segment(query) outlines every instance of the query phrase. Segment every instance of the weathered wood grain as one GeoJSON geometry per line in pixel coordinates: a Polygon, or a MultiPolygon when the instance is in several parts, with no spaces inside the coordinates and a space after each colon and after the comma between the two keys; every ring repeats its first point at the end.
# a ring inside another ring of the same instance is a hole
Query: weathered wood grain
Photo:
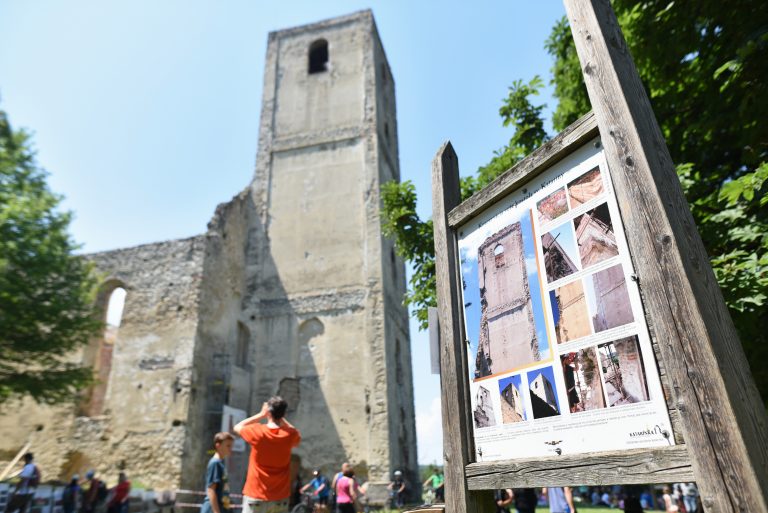
{"type": "Polygon", "coordinates": [[[654,321],[654,328],[677,408],[680,412],[686,444],[707,512],[764,512],[768,510],[768,433],[765,410],[750,374],[748,365],[678,180],[666,145],[608,0],[564,0],[589,95],[598,123],[632,257],[643,293],[645,310],[654,321]]]}
{"type": "Polygon", "coordinates": [[[446,513],[489,512],[494,510],[491,492],[469,492],[464,472],[466,465],[474,460],[474,447],[472,435],[471,406],[469,391],[466,346],[463,335],[463,310],[458,302],[460,297],[460,285],[458,247],[455,233],[448,225],[447,213],[460,202],[458,159],[449,141],[441,147],[432,163],[433,222],[440,337],[441,393],[445,478],[446,513]]]}
{"type": "Polygon", "coordinates": [[[598,132],[595,118],[590,112],[573,123],[555,137],[544,144],[481,190],[454,208],[449,214],[449,226],[456,227],[490,207],[508,193],[524,184],[562,159],[583,143],[596,136],[598,132]]]}
{"type": "Polygon", "coordinates": [[[467,466],[466,470],[468,483],[470,490],[524,487],[555,486],[594,486],[620,484],[632,484],[686,482],[693,481],[693,473],[685,446],[672,446],[658,449],[642,449],[573,455],[555,457],[493,462],[474,463],[467,466]]]}
{"type": "MultiPolygon", "coordinates": [[[[653,318],[649,316],[647,310],[643,307],[643,313],[649,333],[651,344],[656,365],[658,371],[664,397],[669,416],[674,442],[677,444],[684,444],[685,442],[680,415],[673,399],[671,382],[664,364],[660,346],[661,345],[656,332],[653,318]]],[[[644,291],[642,287],[638,287],[641,299],[641,303],[645,305],[644,291]]]]}

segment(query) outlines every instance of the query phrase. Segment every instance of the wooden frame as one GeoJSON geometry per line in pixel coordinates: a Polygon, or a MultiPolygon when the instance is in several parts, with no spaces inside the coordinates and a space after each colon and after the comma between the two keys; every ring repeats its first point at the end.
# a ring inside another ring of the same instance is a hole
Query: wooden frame
{"type": "Polygon", "coordinates": [[[768,420],[739,341],[680,186],[666,145],[608,0],[564,0],[594,112],[583,117],[468,200],[460,202],[458,159],[449,142],[442,146],[433,162],[433,214],[441,343],[441,369],[447,512],[492,511],[490,489],[511,487],[655,483],[696,480],[707,512],[768,512],[768,420]],[[660,449],[650,449],[486,463],[475,463],[467,365],[467,345],[463,338],[463,310],[461,302],[457,230],[465,223],[599,134],[601,138],[640,289],[677,445],[660,449]]]}

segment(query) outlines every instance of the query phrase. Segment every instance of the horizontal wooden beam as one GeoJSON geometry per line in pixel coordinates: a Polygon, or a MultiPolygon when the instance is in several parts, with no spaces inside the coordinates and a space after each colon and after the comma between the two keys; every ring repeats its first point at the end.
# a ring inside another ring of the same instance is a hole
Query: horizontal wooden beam
{"type": "Polygon", "coordinates": [[[466,468],[467,483],[470,490],[528,487],[569,486],[595,486],[619,484],[634,484],[684,482],[695,481],[688,453],[685,444],[657,449],[640,449],[560,456],[547,458],[525,459],[510,461],[486,462],[469,464],[466,468]]]}
{"type": "Polygon", "coordinates": [[[490,184],[482,189],[450,211],[448,217],[450,227],[456,227],[490,207],[503,197],[507,193],[523,184],[564,158],[590,139],[598,135],[597,121],[591,111],[570,125],[558,135],[535,150],[528,156],[506,171],[490,184]]]}

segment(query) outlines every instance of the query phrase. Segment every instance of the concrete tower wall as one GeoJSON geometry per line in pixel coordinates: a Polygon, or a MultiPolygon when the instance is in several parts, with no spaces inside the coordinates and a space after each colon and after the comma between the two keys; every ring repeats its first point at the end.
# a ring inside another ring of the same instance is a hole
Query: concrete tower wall
{"type": "Polygon", "coordinates": [[[252,190],[254,204],[264,229],[258,245],[262,268],[251,277],[255,292],[246,305],[252,317],[257,353],[252,385],[255,397],[264,397],[282,388],[292,393],[296,403],[292,421],[303,429],[304,441],[298,451],[304,468],[319,466],[332,470],[345,460],[352,460],[372,482],[386,483],[390,472],[400,467],[412,482],[418,482],[407,310],[401,305],[405,287],[404,264],[381,233],[380,183],[399,177],[394,84],[370,11],[269,34],[259,152],[252,190]],[[319,40],[327,41],[329,58],[327,71],[308,73],[309,48],[319,40]]]}

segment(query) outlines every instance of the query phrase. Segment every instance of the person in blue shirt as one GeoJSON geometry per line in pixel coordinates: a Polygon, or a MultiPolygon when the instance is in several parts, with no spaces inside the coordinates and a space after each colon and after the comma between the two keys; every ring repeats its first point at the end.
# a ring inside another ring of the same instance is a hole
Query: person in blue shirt
{"type": "Polygon", "coordinates": [[[214,437],[214,445],[215,453],[208,463],[206,473],[206,496],[201,506],[200,513],[231,513],[230,495],[227,470],[224,460],[231,454],[234,437],[231,433],[225,432],[219,432],[214,437]]]}
{"type": "Polygon", "coordinates": [[[576,509],[574,505],[572,491],[570,487],[552,487],[548,488],[543,488],[543,493],[547,495],[550,513],[575,513],[576,509]]]}
{"type": "Polygon", "coordinates": [[[327,478],[322,475],[320,469],[315,469],[313,472],[313,479],[301,488],[301,493],[305,493],[310,488],[312,489],[312,493],[316,501],[317,506],[316,511],[324,512],[327,511],[330,495],[330,484],[327,478]]]}

